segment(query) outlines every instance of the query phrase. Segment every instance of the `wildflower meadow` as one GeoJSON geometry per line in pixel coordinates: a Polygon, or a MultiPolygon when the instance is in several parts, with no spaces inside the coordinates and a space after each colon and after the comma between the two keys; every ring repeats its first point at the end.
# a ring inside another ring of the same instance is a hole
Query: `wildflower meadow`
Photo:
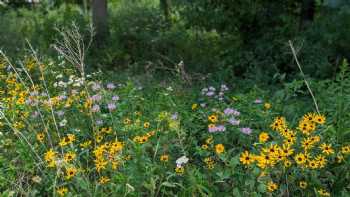
{"type": "MultiPolygon", "coordinates": [[[[176,1],[144,1],[137,3],[133,1],[110,1],[104,16],[99,5],[105,1],[62,1],[35,1],[14,3],[0,0],[0,29],[3,24],[16,24],[23,29],[14,34],[0,30],[0,191],[0,197],[29,196],[79,197],[130,196],[172,196],[295,197],[350,197],[350,70],[345,49],[334,46],[337,56],[318,45],[309,44],[318,28],[327,28],[319,18],[331,13],[330,5],[317,1],[315,19],[307,32],[305,18],[298,27],[294,26],[294,13],[304,12],[304,4],[255,2],[254,6],[243,1],[235,2],[239,8],[232,8],[231,4],[208,1],[206,5],[199,1],[188,2],[176,1]],[[273,43],[266,44],[261,40],[251,43],[254,36],[263,36],[258,32],[276,23],[282,25],[283,19],[288,26],[273,33],[265,31],[267,38],[274,38],[273,43]],[[305,33],[304,42],[316,48],[303,52],[301,37],[290,39],[293,31],[299,28],[305,33]],[[267,9],[282,21],[276,21],[263,14],[258,14],[267,9]],[[17,34],[23,35],[23,43],[10,44],[17,34]],[[269,52],[275,46],[285,46],[277,55],[269,52]],[[231,11],[239,18],[226,23],[231,11]],[[105,24],[101,18],[108,16],[114,19],[105,24]],[[111,29],[106,32],[101,31],[109,25],[111,29]],[[257,9],[253,18],[251,9],[257,9]],[[281,15],[277,10],[286,9],[281,15]],[[55,21],[59,25],[50,27],[55,21]],[[93,14],[90,22],[90,8],[93,14]]],[[[330,16],[346,15],[344,9],[330,16]]],[[[336,35],[327,37],[334,44],[336,35]]]]}

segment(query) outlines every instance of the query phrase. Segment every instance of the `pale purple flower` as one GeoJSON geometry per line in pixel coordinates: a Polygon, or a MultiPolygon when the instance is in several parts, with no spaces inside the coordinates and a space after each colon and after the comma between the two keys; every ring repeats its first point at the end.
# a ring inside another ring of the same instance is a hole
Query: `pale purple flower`
{"type": "Polygon", "coordinates": [[[251,129],[247,127],[243,127],[245,128],[240,128],[240,131],[245,134],[250,135],[252,133],[252,129],[251,129]]]}
{"type": "Polygon", "coordinates": [[[97,120],[96,121],[96,125],[102,125],[103,124],[103,120],[99,120],[101,119],[97,120]]]}
{"type": "Polygon", "coordinates": [[[203,108],[206,107],[206,103],[202,103],[199,105],[203,108]]]}
{"type": "Polygon", "coordinates": [[[100,110],[100,106],[96,104],[97,105],[93,105],[91,110],[93,111],[91,112],[99,112],[100,110]]]}
{"type": "Polygon", "coordinates": [[[115,95],[112,97],[113,102],[114,101],[118,101],[120,99],[119,96],[115,95]]]}
{"type": "Polygon", "coordinates": [[[226,108],[224,111],[225,116],[226,115],[230,115],[233,114],[235,110],[231,108],[226,108]]]}
{"type": "Polygon", "coordinates": [[[261,104],[262,102],[262,100],[261,99],[257,99],[253,102],[256,104],[261,104]]]}
{"type": "Polygon", "coordinates": [[[209,97],[214,95],[216,93],[212,91],[210,91],[206,93],[206,96],[210,96],[209,97]]]}
{"type": "Polygon", "coordinates": [[[107,87],[107,89],[111,90],[115,89],[116,86],[112,83],[108,83],[106,87],[107,87]]]}
{"type": "Polygon", "coordinates": [[[116,109],[116,105],[113,103],[108,103],[107,108],[110,110],[108,111],[112,111],[116,109]]]}
{"type": "Polygon", "coordinates": [[[208,131],[211,133],[218,132],[222,132],[226,130],[226,127],[223,125],[220,125],[216,126],[208,128],[208,131]]]}
{"type": "Polygon", "coordinates": [[[172,120],[176,120],[178,117],[178,113],[176,112],[173,114],[172,114],[171,118],[172,120]]]}
{"type": "Polygon", "coordinates": [[[240,124],[240,121],[236,119],[233,117],[228,120],[228,121],[231,125],[235,125],[235,126],[240,124]]]}
{"type": "Polygon", "coordinates": [[[91,100],[97,102],[99,102],[102,98],[102,96],[98,94],[91,96],[91,100]]]}

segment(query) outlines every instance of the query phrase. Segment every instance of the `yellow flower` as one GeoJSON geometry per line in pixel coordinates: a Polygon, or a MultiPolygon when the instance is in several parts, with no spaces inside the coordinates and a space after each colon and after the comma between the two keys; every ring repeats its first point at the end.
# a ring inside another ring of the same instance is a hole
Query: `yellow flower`
{"type": "Polygon", "coordinates": [[[287,168],[291,166],[292,165],[291,161],[287,160],[284,161],[284,166],[287,168]]]}
{"type": "Polygon", "coordinates": [[[269,103],[265,103],[264,106],[265,109],[267,110],[271,108],[271,104],[269,103]]]}
{"type": "Polygon", "coordinates": [[[224,152],[225,150],[225,148],[223,144],[218,144],[216,145],[215,146],[215,150],[217,154],[220,154],[224,152]]]}
{"type": "Polygon", "coordinates": [[[40,142],[44,142],[43,141],[45,137],[44,133],[39,133],[36,135],[36,139],[40,142]]]}
{"type": "Polygon", "coordinates": [[[207,150],[208,149],[208,145],[207,144],[203,144],[201,147],[202,149],[207,150]]]}
{"type": "Polygon", "coordinates": [[[209,117],[208,115],[208,120],[213,123],[215,123],[219,120],[218,119],[217,115],[210,115],[209,117]]]}
{"type": "Polygon", "coordinates": [[[326,117],[323,115],[318,115],[314,116],[314,119],[313,119],[316,123],[320,124],[324,124],[326,120],[326,117]]]}
{"type": "Polygon", "coordinates": [[[60,196],[64,196],[68,191],[69,190],[65,187],[61,187],[56,190],[59,195],[60,196]]]}
{"type": "Polygon", "coordinates": [[[77,172],[77,169],[74,167],[70,167],[66,169],[66,179],[68,180],[75,176],[77,172]]]}
{"type": "Polygon", "coordinates": [[[131,124],[131,120],[127,118],[124,119],[124,124],[128,125],[131,124]]]}
{"type": "Polygon", "coordinates": [[[301,153],[297,154],[294,158],[296,162],[296,163],[300,165],[305,163],[306,161],[305,155],[301,153]]]}
{"type": "Polygon", "coordinates": [[[163,155],[161,155],[160,160],[160,161],[164,162],[168,162],[169,158],[169,155],[165,154],[163,155]]]}
{"type": "Polygon", "coordinates": [[[310,150],[313,146],[312,142],[308,139],[304,139],[302,142],[302,146],[306,152],[309,148],[310,150]]]}
{"type": "Polygon", "coordinates": [[[194,103],[195,104],[192,104],[191,108],[192,110],[196,110],[198,108],[198,104],[194,103]]]}
{"type": "Polygon", "coordinates": [[[330,193],[323,189],[320,189],[317,191],[320,196],[330,196],[330,193]]]}
{"type": "Polygon", "coordinates": [[[315,159],[318,163],[320,168],[326,167],[324,166],[327,164],[327,160],[324,156],[320,155],[315,158],[315,159]]]}
{"type": "Polygon", "coordinates": [[[317,161],[313,160],[312,160],[308,162],[308,167],[312,169],[314,169],[318,168],[319,165],[317,161]]]}
{"type": "Polygon", "coordinates": [[[253,158],[248,151],[246,151],[242,153],[240,158],[240,162],[244,165],[250,165],[253,161],[254,163],[254,159],[253,158]]]}
{"type": "Polygon", "coordinates": [[[54,149],[51,149],[45,153],[44,157],[45,161],[49,162],[55,159],[55,157],[57,153],[54,151],[52,150],[54,149]]]}
{"type": "Polygon", "coordinates": [[[68,134],[66,137],[62,138],[60,142],[59,143],[60,146],[62,147],[67,145],[73,143],[74,140],[75,142],[75,135],[73,134],[68,134]]]}
{"type": "Polygon", "coordinates": [[[148,122],[146,122],[143,124],[144,128],[149,128],[150,127],[150,123],[148,122]]]}
{"type": "Polygon", "coordinates": [[[272,192],[278,189],[278,185],[275,183],[271,181],[270,181],[267,186],[268,191],[271,192],[272,192]]]}
{"type": "Polygon", "coordinates": [[[269,137],[268,133],[264,132],[261,132],[259,135],[259,142],[262,143],[266,142],[269,138],[269,137]]]}
{"type": "Polygon", "coordinates": [[[333,151],[331,144],[328,144],[324,143],[319,147],[321,148],[323,153],[327,155],[333,154],[334,153],[334,149],[333,151]]]}
{"type": "Polygon", "coordinates": [[[299,187],[303,189],[306,189],[307,187],[307,182],[303,181],[300,181],[299,183],[299,187]]]}
{"type": "Polygon", "coordinates": [[[98,159],[94,161],[95,163],[95,167],[97,172],[100,172],[101,170],[106,168],[106,166],[108,163],[106,160],[102,159],[98,159]]]}
{"type": "Polygon", "coordinates": [[[105,184],[109,182],[110,180],[108,177],[104,176],[100,177],[100,178],[98,182],[101,184],[105,184]]]}
{"type": "Polygon", "coordinates": [[[348,146],[344,146],[341,148],[341,152],[344,154],[349,154],[350,152],[350,145],[346,145],[348,146]]]}
{"type": "Polygon", "coordinates": [[[64,160],[65,162],[69,162],[75,159],[76,155],[74,152],[69,152],[65,154],[64,155],[64,160]]]}
{"type": "Polygon", "coordinates": [[[184,172],[184,167],[182,166],[178,166],[175,168],[175,172],[178,174],[183,174],[184,172]]]}
{"type": "Polygon", "coordinates": [[[80,144],[80,147],[83,148],[88,148],[91,144],[92,143],[91,140],[87,140],[89,141],[86,141],[80,144]]]}
{"type": "Polygon", "coordinates": [[[344,159],[343,155],[337,155],[336,160],[337,163],[340,163],[344,161],[344,159]]]}

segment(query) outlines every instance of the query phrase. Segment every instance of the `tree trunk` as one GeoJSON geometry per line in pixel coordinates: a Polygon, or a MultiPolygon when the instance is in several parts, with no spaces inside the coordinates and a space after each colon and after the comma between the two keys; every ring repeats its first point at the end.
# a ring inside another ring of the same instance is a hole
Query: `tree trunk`
{"type": "Polygon", "coordinates": [[[92,0],[92,11],[93,23],[95,30],[96,34],[95,36],[97,44],[97,46],[103,46],[106,41],[109,34],[108,21],[107,4],[107,0],[92,0]]]}
{"type": "Polygon", "coordinates": [[[160,0],[160,8],[163,10],[164,16],[167,22],[170,22],[170,8],[171,8],[170,4],[170,0],[160,0]]]}
{"type": "Polygon", "coordinates": [[[302,30],[306,28],[309,24],[313,22],[315,14],[316,4],[315,0],[302,0],[301,10],[300,17],[300,30],[302,30]]]}

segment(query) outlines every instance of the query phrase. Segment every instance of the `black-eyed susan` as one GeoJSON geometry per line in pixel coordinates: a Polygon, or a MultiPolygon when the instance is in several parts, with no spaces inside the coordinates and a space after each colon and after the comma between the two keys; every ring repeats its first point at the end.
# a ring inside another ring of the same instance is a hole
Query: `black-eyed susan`
{"type": "Polygon", "coordinates": [[[267,185],[267,189],[269,192],[273,192],[278,189],[278,185],[272,181],[271,181],[270,182],[269,181],[267,185]]]}
{"type": "Polygon", "coordinates": [[[349,154],[350,152],[350,145],[346,145],[348,146],[343,146],[341,149],[341,153],[344,154],[349,154]]]}
{"type": "Polygon", "coordinates": [[[150,127],[150,123],[149,122],[145,122],[143,125],[144,128],[149,128],[150,127]]]}
{"type": "Polygon", "coordinates": [[[301,153],[297,153],[299,154],[295,155],[294,159],[297,164],[301,165],[305,163],[306,161],[305,154],[301,153]]]}
{"type": "Polygon", "coordinates": [[[69,162],[75,159],[76,155],[77,154],[73,152],[69,152],[65,154],[64,155],[64,160],[65,162],[69,162]]]}
{"type": "Polygon", "coordinates": [[[325,166],[327,163],[327,159],[322,155],[318,155],[315,159],[318,163],[320,168],[326,167],[325,166]]]}
{"type": "Polygon", "coordinates": [[[215,152],[218,154],[222,154],[225,150],[225,148],[223,144],[216,144],[215,147],[215,152]]]}
{"type": "Polygon", "coordinates": [[[321,196],[330,196],[330,193],[326,191],[327,190],[320,188],[322,189],[317,190],[318,194],[321,196]]]}
{"type": "Polygon", "coordinates": [[[101,176],[103,177],[100,177],[99,182],[98,180],[99,184],[105,184],[109,182],[110,180],[111,179],[105,176],[101,176]]]}
{"type": "Polygon", "coordinates": [[[203,144],[202,146],[201,144],[201,147],[203,150],[207,150],[208,149],[208,145],[207,144],[203,144]]]}
{"type": "Polygon", "coordinates": [[[160,161],[164,162],[168,162],[169,158],[169,155],[165,154],[164,154],[160,156],[160,161]]]}
{"type": "Polygon", "coordinates": [[[308,184],[307,183],[306,181],[300,181],[299,183],[299,187],[303,189],[306,189],[308,184]]]}
{"type": "Polygon", "coordinates": [[[59,196],[63,196],[68,192],[68,188],[64,187],[59,187],[59,189],[58,187],[56,191],[59,196]]]}
{"type": "Polygon", "coordinates": [[[308,167],[312,169],[314,169],[318,168],[319,165],[317,161],[315,160],[309,160],[308,163],[308,167]]]}
{"type": "Polygon", "coordinates": [[[175,172],[178,174],[183,174],[185,169],[184,168],[183,166],[178,166],[175,168],[175,172]]]}
{"type": "Polygon", "coordinates": [[[264,106],[265,110],[269,110],[270,109],[272,105],[269,103],[264,103],[264,106]]]}
{"type": "Polygon", "coordinates": [[[326,121],[326,117],[324,115],[318,114],[319,115],[315,115],[313,120],[315,120],[313,121],[319,124],[324,124],[326,121]]]}
{"type": "Polygon", "coordinates": [[[218,120],[218,116],[214,114],[213,114],[209,116],[208,117],[209,122],[214,123],[216,123],[218,120]]]}
{"type": "Polygon", "coordinates": [[[45,137],[44,133],[40,132],[42,133],[38,133],[36,136],[36,139],[40,142],[42,143],[43,142],[45,137]]]}
{"type": "Polygon", "coordinates": [[[333,151],[332,146],[333,145],[324,143],[320,146],[320,148],[324,154],[329,155],[334,153],[334,149],[333,151]]]}
{"type": "Polygon", "coordinates": [[[74,167],[68,167],[66,170],[66,174],[65,178],[68,180],[75,176],[77,172],[77,169],[74,167]]]}
{"type": "Polygon", "coordinates": [[[268,133],[264,132],[261,132],[259,135],[259,142],[261,143],[265,143],[269,138],[269,137],[268,133]]]}
{"type": "Polygon", "coordinates": [[[254,159],[253,158],[248,151],[244,151],[241,155],[240,158],[240,162],[244,165],[250,165],[253,161],[254,163],[254,159]]]}

